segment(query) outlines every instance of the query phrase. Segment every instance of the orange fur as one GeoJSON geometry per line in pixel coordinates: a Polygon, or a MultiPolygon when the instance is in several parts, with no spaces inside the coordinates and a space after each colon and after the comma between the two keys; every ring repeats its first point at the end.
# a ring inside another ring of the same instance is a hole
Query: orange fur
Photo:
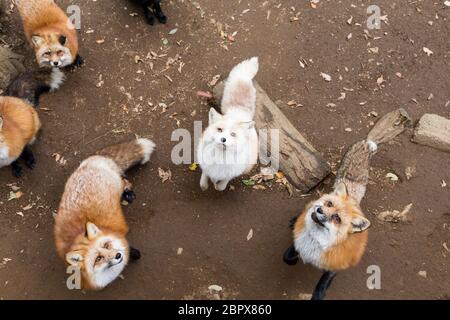
{"type": "MultiPolygon", "coordinates": [[[[330,246],[327,250],[322,253],[320,267],[325,270],[334,271],[344,270],[357,265],[360,261],[365,251],[368,240],[368,231],[352,233],[351,226],[347,226],[347,230],[342,230],[343,236],[338,239],[337,243],[330,246]]],[[[335,197],[335,207],[331,213],[338,212],[342,219],[349,221],[356,216],[364,216],[357,202],[352,198],[348,196],[342,197],[335,197]]],[[[314,202],[307,206],[297,220],[294,229],[294,238],[297,238],[306,227],[305,220],[306,214],[314,202]]],[[[330,195],[323,195],[326,197],[330,195]]]]}
{"type": "Polygon", "coordinates": [[[30,105],[22,100],[14,97],[0,97],[0,115],[3,120],[3,127],[0,133],[5,143],[9,148],[9,155],[13,158],[18,158],[22,152],[25,146],[33,142],[41,126],[38,115],[34,108],[30,105]]]}
{"type": "Polygon", "coordinates": [[[57,43],[59,36],[63,35],[67,37],[67,41],[65,45],[70,51],[73,59],[77,56],[78,50],[78,42],[76,30],[70,22],[67,16],[63,10],[55,4],[54,0],[19,0],[17,4],[23,24],[25,34],[31,45],[34,47],[31,41],[32,36],[37,35],[45,39],[47,44],[57,43]]]}

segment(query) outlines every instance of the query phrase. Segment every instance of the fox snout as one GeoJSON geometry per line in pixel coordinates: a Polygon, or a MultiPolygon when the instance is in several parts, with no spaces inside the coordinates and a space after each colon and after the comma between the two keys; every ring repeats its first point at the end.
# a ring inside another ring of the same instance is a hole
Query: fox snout
{"type": "Polygon", "coordinates": [[[323,227],[324,227],[324,223],[328,221],[327,216],[324,212],[322,206],[316,206],[314,209],[314,210],[311,215],[312,220],[317,224],[323,227]]]}

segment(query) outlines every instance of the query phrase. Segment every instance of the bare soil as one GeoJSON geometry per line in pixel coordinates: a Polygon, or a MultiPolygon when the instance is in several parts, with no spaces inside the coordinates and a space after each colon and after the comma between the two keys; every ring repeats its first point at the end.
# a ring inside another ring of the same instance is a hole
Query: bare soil
{"type": "MultiPolygon", "coordinates": [[[[197,90],[212,90],[207,85],[217,73],[224,77],[237,62],[255,55],[260,56],[261,68],[257,80],[294,124],[335,168],[348,146],[365,137],[376,118],[368,114],[374,111],[380,116],[401,106],[417,121],[425,112],[450,117],[450,48],[448,43],[450,10],[442,1],[376,0],[386,18],[379,30],[365,31],[369,1],[322,0],[314,10],[308,0],[257,1],[181,0],[162,1],[170,22],[151,27],[145,24],[140,8],[125,0],[74,1],[82,7],[81,54],[86,60],[85,67],[70,74],[62,90],[42,98],[40,113],[44,129],[33,148],[39,163],[34,171],[26,170],[23,179],[14,179],[8,167],[0,171],[0,299],[189,299],[218,298],[208,292],[209,285],[222,285],[221,299],[300,299],[312,291],[321,274],[306,264],[290,267],[282,263],[282,254],[291,242],[288,221],[321,191],[330,187],[332,177],[307,197],[296,191],[291,198],[285,188],[277,184],[262,191],[245,186],[238,180],[233,182],[234,190],[220,193],[211,190],[204,193],[199,188],[200,171],[191,172],[188,165],[174,166],[171,161],[171,132],[179,126],[192,131],[194,120],[207,120],[208,104],[196,95],[197,90]],[[130,139],[135,135],[153,138],[158,147],[151,164],[129,173],[139,199],[125,209],[131,229],[129,241],[143,253],[142,259],[125,270],[123,277],[102,292],[94,293],[67,290],[64,263],[56,256],[53,239],[53,220],[66,180],[83,159],[104,146],[130,139]],[[172,179],[163,184],[158,175],[158,167],[172,171],[172,179]],[[8,201],[13,183],[23,194],[19,199],[8,201]],[[225,33],[234,34],[234,42],[220,37],[220,24],[225,33]],[[332,75],[332,82],[325,82],[320,72],[332,75]],[[57,163],[53,154],[62,155],[67,162],[57,163]],[[287,106],[292,99],[303,106],[287,106]],[[308,66],[300,67],[299,59],[305,59],[308,66]],[[427,56],[423,47],[429,48],[434,54],[427,56]],[[177,59],[165,70],[169,58],[177,59]],[[248,242],[247,236],[252,228],[254,235],[248,242]],[[338,100],[343,91],[346,99],[338,100]]],[[[367,252],[358,267],[339,274],[329,291],[328,299],[448,299],[450,295],[449,271],[450,223],[450,154],[412,143],[410,130],[390,144],[382,146],[374,159],[369,188],[362,206],[372,224],[367,252]],[[375,214],[387,210],[401,210],[411,202],[410,222],[390,223],[378,221],[375,214]],[[381,290],[368,290],[367,285],[367,268],[372,265],[381,267],[381,290]],[[400,177],[396,182],[385,177],[390,172],[400,177]],[[406,168],[411,168],[412,178],[407,179],[406,168]]],[[[25,42],[16,9],[0,38],[28,57],[28,67],[35,68],[33,55],[25,42]]],[[[72,2],[57,1],[65,7],[72,2]]]]}

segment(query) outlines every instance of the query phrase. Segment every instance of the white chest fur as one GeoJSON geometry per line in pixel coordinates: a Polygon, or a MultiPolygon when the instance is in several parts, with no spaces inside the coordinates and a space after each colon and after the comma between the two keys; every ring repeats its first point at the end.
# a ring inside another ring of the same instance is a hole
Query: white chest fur
{"type": "Polygon", "coordinates": [[[9,147],[3,146],[4,147],[0,147],[0,167],[8,166],[9,165],[17,159],[15,159],[10,157],[9,154],[9,147]]]}

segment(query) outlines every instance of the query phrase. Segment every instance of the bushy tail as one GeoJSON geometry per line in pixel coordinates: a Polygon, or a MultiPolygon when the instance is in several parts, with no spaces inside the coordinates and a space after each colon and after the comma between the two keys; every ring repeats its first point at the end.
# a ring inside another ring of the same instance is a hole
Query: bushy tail
{"type": "Polygon", "coordinates": [[[119,167],[122,171],[126,171],[132,167],[139,164],[144,164],[148,162],[155,148],[155,143],[148,139],[141,138],[130,142],[112,146],[102,150],[97,153],[98,155],[112,159],[119,167]]]}
{"type": "Polygon", "coordinates": [[[247,109],[253,113],[255,108],[256,100],[256,88],[254,87],[253,80],[259,69],[259,59],[255,57],[244,61],[233,68],[226,82],[222,102],[222,111],[226,113],[226,108],[233,107],[242,107],[247,109]]]}
{"type": "Polygon", "coordinates": [[[257,74],[259,70],[259,61],[258,57],[254,57],[252,58],[244,61],[234,67],[230,73],[228,80],[230,82],[238,79],[243,80],[250,81],[254,79],[257,74]]]}
{"type": "Polygon", "coordinates": [[[55,68],[51,69],[41,69],[34,71],[25,72],[16,77],[9,85],[6,91],[6,95],[23,99],[30,103],[36,107],[39,105],[39,99],[42,94],[50,91],[51,92],[58,90],[65,80],[65,75],[59,68],[55,68]]]}

